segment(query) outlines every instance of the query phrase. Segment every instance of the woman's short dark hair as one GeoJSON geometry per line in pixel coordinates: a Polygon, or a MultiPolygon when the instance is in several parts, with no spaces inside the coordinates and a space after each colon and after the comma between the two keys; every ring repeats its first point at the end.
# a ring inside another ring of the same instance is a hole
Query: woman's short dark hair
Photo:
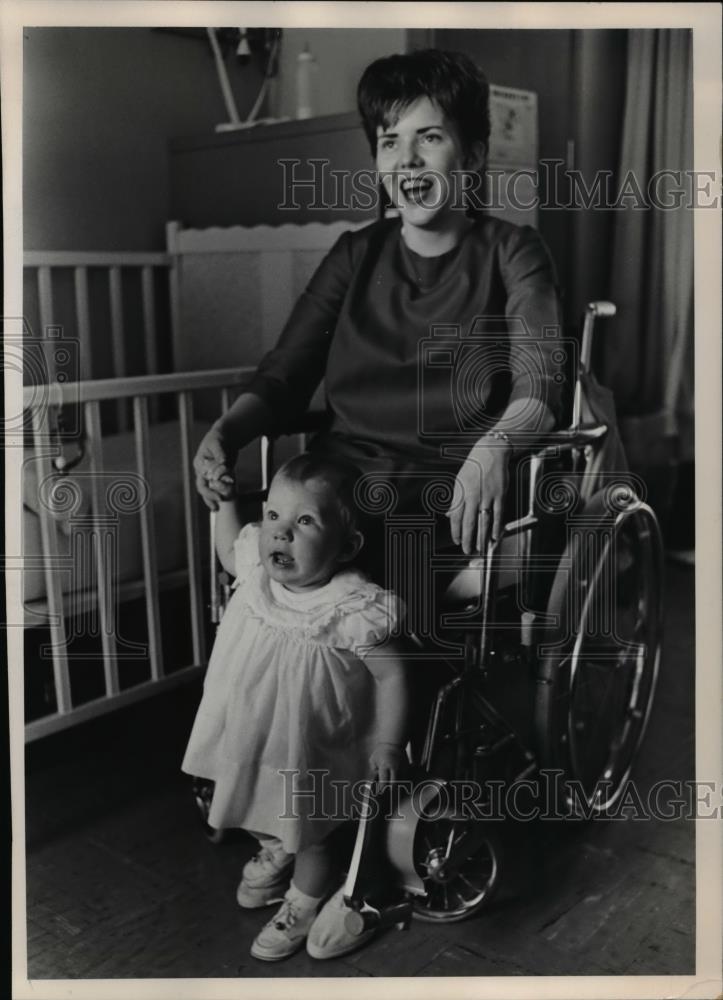
{"type": "Polygon", "coordinates": [[[311,480],[319,480],[328,485],[333,492],[339,508],[345,528],[350,531],[358,528],[359,512],[355,500],[355,487],[361,475],[359,468],[351,462],[337,457],[328,457],[322,453],[304,452],[293,457],[280,468],[277,474],[292,482],[303,484],[311,480]]]}
{"type": "Polygon", "coordinates": [[[358,107],[373,156],[377,153],[377,127],[388,128],[405,109],[420,98],[426,97],[438,105],[447,117],[455,123],[466,153],[478,140],[488,147],[490,129],[489,106],[489,86],[484,75],[468,57],[462,54],[434,49],[427,49],[404,54],[397,54],[377,59],[366,68],[358,85],[357,96],[358,107]]]}

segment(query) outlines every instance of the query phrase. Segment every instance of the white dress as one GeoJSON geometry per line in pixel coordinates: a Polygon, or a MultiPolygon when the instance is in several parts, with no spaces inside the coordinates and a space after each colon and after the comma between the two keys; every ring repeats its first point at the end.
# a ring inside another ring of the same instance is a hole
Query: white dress
{"type": "Polygon", "coordinates": [[[182,765],[183,771],[216,782],[208,822],[216,828],[240,827],[279,838],[289,854],[320,841],[349,816],[354,803],[351,785],[370,776],[369,757],[375,741],[374,681],[362,658],[396,629],[401,610],[400,601],[352,568],[338,573],[328,584],[312,592],[294,593],[270,579],[258,560],[258,525],[246,525],[235,542],[236,584],[218,630],[205,681],[204,690],[182,765]]]}

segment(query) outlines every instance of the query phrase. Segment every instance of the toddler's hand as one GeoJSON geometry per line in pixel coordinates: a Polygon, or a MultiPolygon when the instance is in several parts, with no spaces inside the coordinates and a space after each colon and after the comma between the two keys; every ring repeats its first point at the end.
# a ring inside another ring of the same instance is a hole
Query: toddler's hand
{"type": "Polygon", "coordinates": [[[213,491],[221,501],[226,501],[232,499],[235,494],[235,485],[233,476],[222,466],[211,469],[204,477],[209,489],[213,491]]]}
{"type": "Polygon", "coordinates": [[[370,762],[374,770],[377,782],[382,785],[397,780],[406,758],[403,748],[396,744],[382,742],[376,745],[370,757],[370,762]]]}
{"type": "Polygon", "coordinates": [[[233,470],[237,449],[231,447],[215,424],[207,433],[200,444],[193,461],[197,490],[210,510],[217,510],[219,501],[230,498],[231,493],[226,484],[233,484],[233,470]],[[217,483],[224,485],[218,490],[217,483]]]}

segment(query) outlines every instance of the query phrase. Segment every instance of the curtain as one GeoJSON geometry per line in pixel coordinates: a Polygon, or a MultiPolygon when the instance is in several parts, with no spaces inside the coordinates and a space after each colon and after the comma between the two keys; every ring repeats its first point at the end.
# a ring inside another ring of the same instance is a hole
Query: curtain
{"type": "Polygon", "coordinates": [[[690,175],[693,165],[692,49],[691,31],[661,30],[632,30],[629,35],[622,141],[617,182],[627,207],[616,212],[614,220],[609,294],[618,307],[618,317],[604,337],[603,379],[615,394],[623,436],[633,465],[651,461],[664,442],[675,439],[680,460],[693,458],[693,213],[690,209],[690,175]],[[687,193],[681,198],[675,194],[683,188],[687,193]]]}

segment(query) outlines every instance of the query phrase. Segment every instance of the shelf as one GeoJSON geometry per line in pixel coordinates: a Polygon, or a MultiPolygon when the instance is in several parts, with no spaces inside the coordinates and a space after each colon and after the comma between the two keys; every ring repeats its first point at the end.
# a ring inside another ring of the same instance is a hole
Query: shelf
{"type": "Polygon", "coordinates": [[[357,132],[363,135],[358,113],[355,111],[325,116],[319,116],[306,119],[288,119],[237,130],[214,132],[174,138],[170,140],[170,149],[172,154],[211,148],[218,148],[308,137],[340,132],[357,132]]]}

